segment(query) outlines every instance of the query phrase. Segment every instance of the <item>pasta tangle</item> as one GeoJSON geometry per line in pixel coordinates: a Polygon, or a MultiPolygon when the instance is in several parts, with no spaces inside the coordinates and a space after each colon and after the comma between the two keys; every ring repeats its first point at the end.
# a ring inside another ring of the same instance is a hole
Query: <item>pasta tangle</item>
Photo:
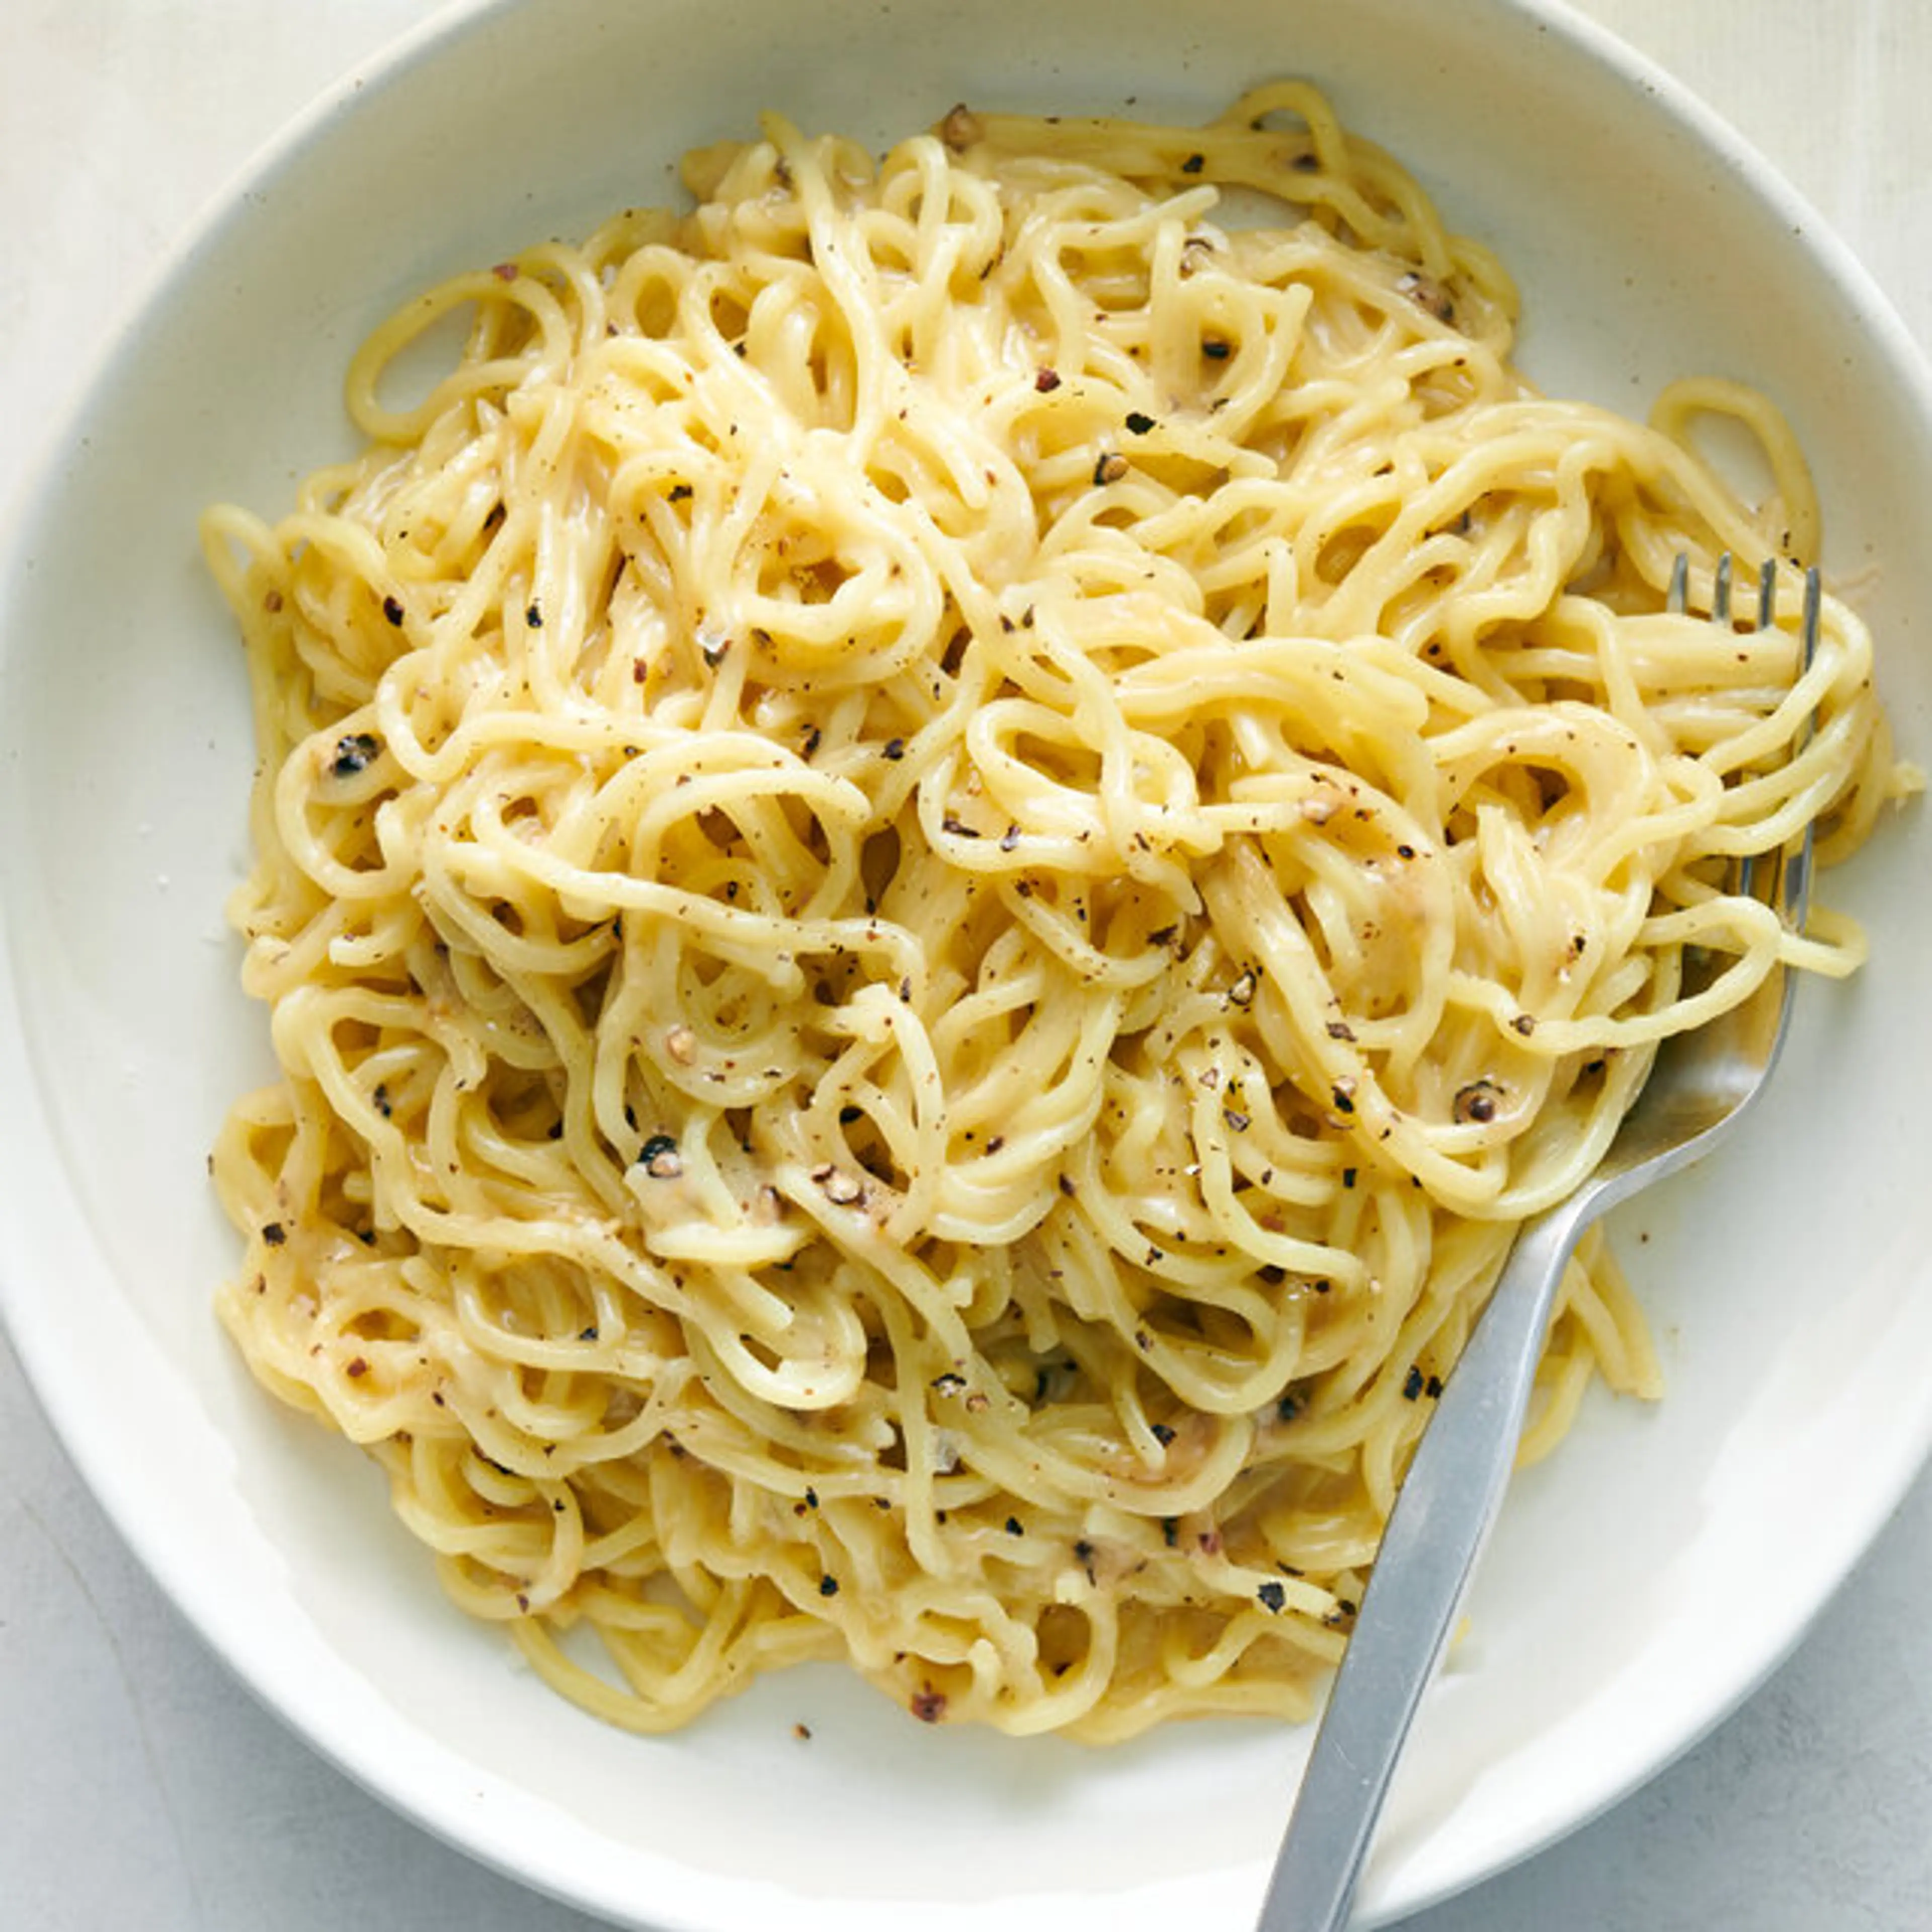
{"type": "MultiPolygon", "coordinates": [[[[919,1716],[1110,1739],[1190,1713],[1305,1714],[1342,1646],[1408,1456],[1522,1219],[1574,1187],[1608,1144],[1660,1040],[1743,998],[1778,962],[1842,975],[1862,942],[1826,913],[1800,938],[1723,885],[1728,862],[1821,826],[1830,856],[1898,789],[1861,622],[1832,596],[1808,670],[1787,624],[1736,633],[1664,608],[1674,558],[1706,589],[1720,551],[1793,578],[1818,526],[1803,458],[1768,404],[1720,383],[1680,386],[1649,425],[1534,392],[1510,363],[1516,297],[1504,272],[1306,85],[1275,84],[1199,128],[956,112],[882,158],[771,118],[758,140],[688,157],[689,211],[636,212],[431,290],[374,332],[347,382],[364,454],[310,476],[280,522],[212,510],[206,548],[246,636],[261,752],[250,875],[232,908],[283,1073],[233,1111],[214,1174],[248,1252],[219,1308],[257,1376],[374,1456],[458,1604],[503,1624],[548,1679],[616,1723],[668,1729],[766,1669],[842,1658],[919,1716]],[[1715,411],[1765,438],[1779,494],[1749,507],[1692,448],[1687,427],[1715,411]],[[452,316],[466,341],[426,394],[401,400],[397,358],[452,316]]],[[[1592,1378],[1649,1396],[1660,1378],[1640,1311],[1594,1236],[1565,1282],[1528,1446],[1560,1436],[1592,1378]]]]}

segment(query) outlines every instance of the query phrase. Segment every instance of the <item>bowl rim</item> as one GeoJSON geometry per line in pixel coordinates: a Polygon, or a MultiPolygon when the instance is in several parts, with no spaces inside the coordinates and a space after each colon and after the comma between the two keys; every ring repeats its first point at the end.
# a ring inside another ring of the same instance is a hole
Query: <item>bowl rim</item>
{"type": "MultiPolygon", "coordinates": [[[[197,1573],[139,1506],[138,1479],[128,1465],[104,1454],[63,1364],[42,1302],[26,1285],[46,1266],[37,1234],[0,1215],[0,1316],[40,1413],[123,1542],[202,1642],[260,1703],[352,1781],[442,1841],[519,1882],[587,1912],[634,1923],[635,1896],[507,1846],[493,1834],[489,1808],[431,1780],[403,1778],[359,1750],[324,1705],[305,1699],[277,1668],[274,1648],[228,1614],[218,1580],[197,1573]]],[[[491,33],[530,0],[448,0],[344,72],[235,166],[158,256],[99,340],[0,510],[0,613],[10,611],[58,496],[62,452],[82,438],[110,370],[147,319],[195,281],[204,258],[245,215],[248,198],[300,167],[334,128],[458,43],[491,33]]],[[[1859,318],[1868,347],[1932,442],[1932,363],[1870,270],[1780,170],[1691,89],[1610,29],[1560,0],[1478,0],[1492,19],[1551,36],[1576,58],[1683,128],[1700,148],[1745,177],[1754,196],[1791,229],[1796,244],[1838,284],[1859,318]]],[[[1597,1818],[1696,1745],[1771,1676],[1802,1640],[1844,1577],[1842,1570],[1795,1618],[1783,1646],[1738,1681],[1721,1683],[1691,1708],[1672,1748],[1603,1784],[1586,1807],[1535,1827],[1456,1884],[1399,1901],[1394,1916],[1405,1916],[1495,1875],[1597,1818]]],[[[1869,1547],[1932,1455],[1932,1399],[1928,1400],[1916,1442],[1880,1482],[1862,1486],[1846,1542],[1858,1552],[1869,1547]]],[[[16,982],[8,901],[0,894],[0,1088],[32,1094],[36,1090],[16,982]]],[[[666,1932],[712,1932],[718,1900],[741,1882],[711,1876],[701,1898],[652,1898],[650,1909],[666,1932]]],[[[64,1163],[43,1142],[18,1151],[0,1193],[24,1202],[40,1188],[66,1192],[64,1163]]],[[[0,630],[0,692],[22,647],[9,627],[0,630]]],[[[740,1898],[746,1910],[768,1911],[772,1900],[754,1885],[740,1898]]],[[[638,1870],[661,1862],[658,1853],[627,1847],[638,1870]]]]}

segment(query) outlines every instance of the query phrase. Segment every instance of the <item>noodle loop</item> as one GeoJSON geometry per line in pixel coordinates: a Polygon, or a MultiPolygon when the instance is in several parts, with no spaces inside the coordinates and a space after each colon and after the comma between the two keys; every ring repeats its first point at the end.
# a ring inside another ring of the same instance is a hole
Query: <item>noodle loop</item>
{"type": "MultiPolygon", "coordinates": [[[[1444,230],[1413,182],[1299,82],[1262,88],[1202,129],[956,114],[880,160],[785,125],[688,158],[689,213],[636,213],[434,289],[375,332],[348,376],[364,456],[311,478],[280,524],[212,511],[206,548],[247,636],[262,750],[252,874],[233,904],[284,1077],[234,1110],[214,1168],[248,1252],[220,1311],[262,1380],[371,1452],[458,1604],[504,1624],[551,1682],[619,1724],[668,1728],[768,1668],[843,1656],[920,1716],[1113,1738],[1188,1712],[1304,1713],[1342,1646],[1406,1459],[1523,1217],[1573,1187],[1606,1146],[1661,1040],[1741,998],[1780,960],[1843,974],[1860,942],[1828,916],[1800,938],[1722,887],[1728,860],[1822,827],[1848,846],[1898,790],[1862,626],[1832,598],[1808,671],[1785,626],[1733,634],[1664,609],[1671,562],[1812,550],[1818,521],[1800,454],[1768,405],[1720,384],[1679,385],[1652,427],[1534,392],[1509,363],[1516,296],[1492,256],[1444,230]],[[1688,446],[1691,422],[1714,410],[1756,433],[1776,495],[1752,509],[1688,446]],[[468,332],[455,362],[412,400],[398,378],[455,318],[468,332]]],[[[1640,1318],[1597,1237],[1567,1278],[1527,1450],[1560,1435],[1590,1378],[1651,1394],[1658,1379],[1640,1318]]]]}

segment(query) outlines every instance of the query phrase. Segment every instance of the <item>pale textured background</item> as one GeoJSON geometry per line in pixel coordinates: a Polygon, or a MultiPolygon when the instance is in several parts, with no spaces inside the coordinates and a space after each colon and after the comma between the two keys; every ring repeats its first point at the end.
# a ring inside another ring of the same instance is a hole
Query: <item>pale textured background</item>
{"type": "MultiPolygon", "coordinates": [[[[568,1932],[592,1922],[522,1892],[395,1819],[294,1741],[228,1678],[137,1568],[74,1476],[0,1338],[0,1927],[5,1932],[90,1932],[126,1923],[148,1932],[568,1932]]],[[[1751,1932],[1906,1932],[1932,1925],[1932,1478],[1924,1480],[1799,1652],[1742,1711],[1683,1760],[1608,1816],[1520,1868],[1408,1924],[1414,1932],[1751,1928],[1751,1932]]],[[[122,308],[172,237],[261,141],[337,74],[432,10],[416,0],[0,0],[0,505],[122,308]]],[[[1673,71],[1774,159],[1860,253],[1924,342],[1932,343],[1932,3],[1900,0],[1589,0],[1582,8],[1673,71]]]]}

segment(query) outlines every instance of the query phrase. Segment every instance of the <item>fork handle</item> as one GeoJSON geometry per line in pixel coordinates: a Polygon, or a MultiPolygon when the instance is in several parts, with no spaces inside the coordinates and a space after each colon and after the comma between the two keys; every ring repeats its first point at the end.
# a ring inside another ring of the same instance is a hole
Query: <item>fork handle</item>
{"type": "Polygon", "coordinates": [[[1466,1586],[1498,1508],[1513,1462],[1558,1281],[1588,1214],[1588,1201],[1574,1196],[1526,1223],[1420,1442],[1391,1514],[1278,1856],[1257,1932],[1337,1932],[1344,1924],[1404,1740],[1445,1646],[1466,1586]]]}

